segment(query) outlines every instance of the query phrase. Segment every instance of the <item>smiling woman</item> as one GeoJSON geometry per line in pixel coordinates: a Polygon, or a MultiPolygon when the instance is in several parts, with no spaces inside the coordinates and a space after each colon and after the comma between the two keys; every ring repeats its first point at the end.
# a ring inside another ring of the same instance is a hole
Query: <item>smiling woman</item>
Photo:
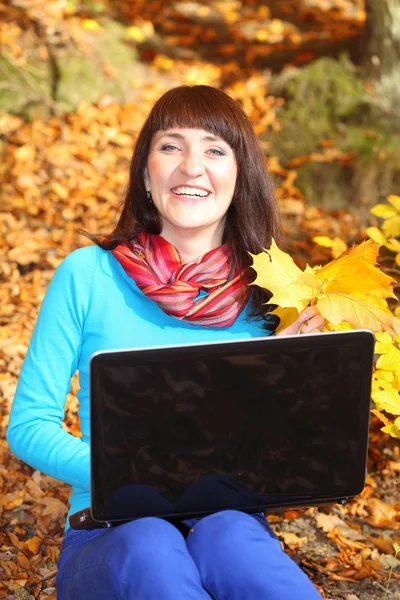
{"type": "MultiPolygon", "coordinates": [[[[222,164],[221,171],[234,159],[236,170],[227,181],[224,193],[228,205],[224,216],[222,238],[220,238],[221,228],[213,227],[215,234],[212,242],[196,228],[181,228],[179,240],[175,237],[175,246],[183,258],[188,256],[198,258],[214,243],[229,245],[231,271],[240,270],[251,280],[256,276],[249,268],[251,261],[249,253],[257,254],[269,246],[273,237],[279,243],[282,237],[278,210],[271,178],[266,169],[266,160],[258,139],[250,122],[240,105],[226,94],[211,86],[183,86],[169,90],[154,105],[138,136],[130,168],[130,181],[123,208],[116,228],[106,241],[99,241],[98,236],[88,236],[106,250],[112,250],[120,244],[128,244],[142,231],[160,235],[163,227],[162,217],[157,209],[158,189],[153,189],[150,174],[151,162],[158,152],[159,164],[169,163],[169,152],[177,161],[176,153],[182,157],[179,179],[171,185],[196,181],[196,186],[207,175],[199,176],[195,173],[184,173],[185,169],[199,169],[195,162],[201,154],[192,141],[189,148],[182,146],[182,130],[203,131],[199,138],[205,136],[210,144],[208,155],[210,163],[222,164]],[[173,133],[173,137],[161,138],[166,132],[173,133]],[[164,151],[156,144],[163,141],[164,151]],[[227,156],[218,156],[225,151],[227,156]],[[155,201],[146,192],[155,196],[155,201]]],[[[250,299],[250,311],[253,316],[265,316],[264,305],[270,296],[263,289],[254,287],[250,299]]],[[[159,172],[165,174],[164,167],[160,166],[159,172]]],[[[193,218],[188,209],[185,216],[193,218]]],[[[205,157],[199,168],[205,169],[204,163],[205,157]]],[[[222,194],[222,182],[217,185],[222,194]]],[[[276,324],[268,316],[268,323],[276,324]]]]}
{"type": "MultiPolygon", "coordinates": [[[[242,600],[317,600],[322,597],[301,570],[283,551],[263,514],[251,515],[228,509],[202,518],[175,524],[156,517],[141,518],[110,528],[76,531],[71,526],[90,505],[89,363],[97,351],[246,339],[274,334],[277,323],[264,309],[269,293],[257,286],[248,286],[255,278],[249,253],[257,254],[280,237],[279,219],[271,181],[265,167],[265,159],[254,131],[241,106],[221,91],[207,86],[184,86],[169,91],[156,102],[139,135],[131,162],[129,186],[116,228],[104,240],[86,233],[96,244],[75,251],[60,264],[46,293],[23,367],[11,411],[7,439],[13,452],[33,467],[73,486],[57,578],[57,600],[119,599],[140,600],[204,600],[208,598],[242,600]],[[75,371],[79,370],[79,413],[82,437],[73,437],[61,427],[66,394],[75,371]]],[[[314,307],[308,307],[285,334],[317,331],[324,322],[314,307]]]]}

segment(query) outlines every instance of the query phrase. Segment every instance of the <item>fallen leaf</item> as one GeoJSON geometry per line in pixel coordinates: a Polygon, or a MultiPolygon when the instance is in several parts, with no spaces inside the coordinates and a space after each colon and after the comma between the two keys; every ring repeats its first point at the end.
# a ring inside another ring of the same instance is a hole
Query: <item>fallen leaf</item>
{"type": "Polygon", "coordinates": [[[336,557],[330,556],[325,559],[324,562],[325,569],[330,573],[335,572],[337,572],[343,569],[343,563],[336,557]]]}
{"type": "Polygon", "coordinates": [[[11,543],[14,547],[22,550],[24,546],[24,543],[19,539],[17,535],[10,531],[9,533],[8,531],[8,536],[11,542],[11,543]]]}
{"type": "Polygon", "coordinates": [[[18,552],[17,556],[16,554],[16,559],[19,566],[23,569],[27,571],[30,570],[30,563],[28,559],[23,552],[18,552]]]}
{"type": "Polygon", "coordinates": [[[393,540],[388,537],[379,537],[368,535],[366,535],[366,539],[379,549],[379,551],[389,555],[393,555],[393,540]]]}
{"type": "Polygon", "coordinates": [[[43,539],[37,536],[34,536],[24,542],[24,549],[27,549],[32,555],[36,555],[40,547],[43,539]]]}
{"type": "Polygon", "coordinates": [[[64,519],[68,511],[67,507],[62,501],[57,498],[51,497],[46,497],[39,500],[40,504],[46,505],[42,513],[44,515],[48,515],[54,520],[59,520],[64,519]]]}
{"type": "Polygon", "coordinates": [[[19,506],[23,503],[25,496],[25,490],[17,490],[17,491],[9,493],[5,495],[0,493],[0,503],[6,510],[10,510],[19,506]]]}
{"type": "Polygon", "coordinates": [[[370,514],[369,518],[365,519],[371,526],[385,529],[400,529],[400,505],[393,505],[385,503],[376,498],[371,498],[368,503],[367,510],[370,514]]]}
{"type": "Polygon", "coordinates": [[[300,548],[305,541],[307,541],[307,537],[300,537],[295,534],[291,532],[290,532],[281,531],[277,533],[278,537],[283,539],[285,545],[289,546],[294,549],[296,549],[300,548]]]}
{"type": "Polygon", "coordinates": [[[335,530],[345,537],[349,539],[356,540],[364,540],[364,535],[357,531],[352,528],[336,515],[328,515],[324,513],[318,512],[315,515],[315,519],[317,527],[323,530],[324,532],[329,533],[335,530]]]}

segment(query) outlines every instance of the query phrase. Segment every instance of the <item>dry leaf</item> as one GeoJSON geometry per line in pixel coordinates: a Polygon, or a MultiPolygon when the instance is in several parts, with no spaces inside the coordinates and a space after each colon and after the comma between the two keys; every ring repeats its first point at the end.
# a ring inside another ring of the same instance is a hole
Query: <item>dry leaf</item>
{"type": "Polygon", "coordinates": [[[375,498],[371,498],[367,505],[367,509],[371,516],[365,520],[371,525],[383,529],[400,529],[400,505],[393,505],[385,503],[375,498]]]}
{"type": "Polygon", "coordinates": [[[356,540],[364,540],[364,535],[357,531],[352,528],[336,515],[328,515],[324,513],[319,512],[315,514],[315,519],[317,527],[321,528],[324,532],[329,533],[335,530],[345,537],[349,539],[356,540]]]}
{"type": "Polygon", "coordinates": [[[28,558],[22,553],[24,552],[18,552],[17,556],[16,554],[16,558],[18,565],[18,566],[27,571],[31,570],[30,569],[30,563],[28,558]]]}
{"type": "Polygon", "coordinates": [[[67,514],[68,510],[67,506],[57,498],[46,497],[39,500],[40,504],[46,505],[42,513],[44,515],[49,515],[52,519],[56,520],[60,520],[64,518],[67,514]]]}
{"type": "Polygon", "coordinates": [[[304,542],[308,540],[306,537],[300,537],[295,534],[291,532],[280,531],[277,534],[279,538],[282,538],[285,544],[293,549],[297,549],[301,547],[304,542]]]}
{"type": "Polygon", "coordinates": [[[0,493],[0,503],[6,510],[10,510],[19,506],[23,503],[25,496],[25,490],[17,490],[17,491],[9,493],[5,495],[0,493]]]}
{"type": "Polygon", "coordinates": [[[36,555],[40,547],[43,540],[39,537],[38,536],[34,536],[24,542],[24,549],[29,551],[32,555],[36,555]]]}

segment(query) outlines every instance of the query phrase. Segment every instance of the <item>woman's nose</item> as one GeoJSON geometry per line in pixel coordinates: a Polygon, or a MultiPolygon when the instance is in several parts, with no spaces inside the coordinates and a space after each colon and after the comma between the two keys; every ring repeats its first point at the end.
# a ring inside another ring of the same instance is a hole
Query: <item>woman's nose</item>
{"type": "Polygon", "coordinates": [[[195,177],[201,175],[204,171],[204,165],[201,154],[196,152],[192,152],[183,155],[180,167],[181,172],[184,173],[190,177],[195,177]]]}

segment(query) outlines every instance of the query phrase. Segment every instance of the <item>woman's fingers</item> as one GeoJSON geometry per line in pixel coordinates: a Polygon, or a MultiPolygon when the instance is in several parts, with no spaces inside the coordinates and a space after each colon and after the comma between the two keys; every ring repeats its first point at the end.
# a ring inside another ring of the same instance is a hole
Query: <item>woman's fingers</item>
{"type": "Polygon", "coordinates": [[[277,334],[278,335],[295,335],[301,333],[315,333],[322,332],[324,327],[324,320],[316,306],[310,306],[301,312],[298,318],[294,323],[277,334]]]}
{"type": "Polygon", "coordinates": [[[319,314],[318,314],[303,323],[299,330],[299,333],[315,333],[323,331],[324,325],[324,321],[323,317],[319,314]]]}

